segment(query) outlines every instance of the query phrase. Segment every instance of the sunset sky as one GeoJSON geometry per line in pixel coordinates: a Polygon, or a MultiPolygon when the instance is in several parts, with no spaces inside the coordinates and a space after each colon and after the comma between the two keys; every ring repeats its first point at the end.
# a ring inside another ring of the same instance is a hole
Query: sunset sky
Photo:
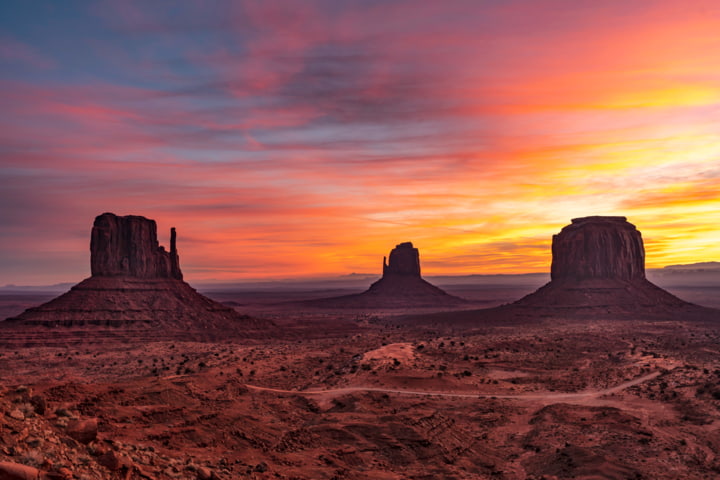
{"type": "Polygon", "coordinates": [[[182,270],[189,281],[330,276],[359,272],[380,274],[382,259],[397,242],[412,241],[419,248],[424,274],[516,273],[549,271],[551,237],[576,216],[624,215],[644,234],[648,267],[720,260],[720,4],[717,0],[611,1],[546,0],[396,1],[361,0],[277,1],[47,1],[3,0],[0,9],[0,284],[36,285],[78,281],[89,275],[89,240],[93,217],[106,211],[147,216],[158,221],[161,243],[167,246],[170,226],[177,227],[182,270]]]}

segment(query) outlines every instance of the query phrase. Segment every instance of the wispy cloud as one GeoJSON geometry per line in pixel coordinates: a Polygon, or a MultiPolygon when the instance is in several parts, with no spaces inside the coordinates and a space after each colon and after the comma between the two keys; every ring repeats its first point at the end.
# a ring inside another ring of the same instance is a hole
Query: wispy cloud
{"type": "Polygon", "coordinates": [[[0,62],[9,66],[0,77],[0,205],[0,282],[22,283],[25,273],[17,258],[26,259],[33,281],[40,281],[40,265],[47,265],[51,278],[86,273],[88,229],[94,216],[105,211],[154,217],[164,233],[171,224],[179,228],[184,266],[190,279],[306,275],[377,270],[378,260],[398,241],[411,240],[421,246],[425,273],[476,273],[542,271],[549,265],[549,238],[574,217],[596,214],[626,214],[643,232],[652,266],[720,258],[717,241],[720,140],[720,78],[712,66],[720,64],[720,12],[716,2],[573,2],[561,0],[493,2],[332,1],[282,2],[144,2],[132,0],[40,9],[3,6],[0,62]],[[70,258],[78,260],[79,268],[68,268],[70,258]]]}

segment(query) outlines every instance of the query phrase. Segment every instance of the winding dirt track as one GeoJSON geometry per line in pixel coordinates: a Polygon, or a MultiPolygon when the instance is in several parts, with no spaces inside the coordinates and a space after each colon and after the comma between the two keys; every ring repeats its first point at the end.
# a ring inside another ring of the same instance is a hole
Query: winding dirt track
{"type": "Polygon", "coordinates": [[[246,387],[252,390],[284,394],[330,396],[359,392],[376,392],[392,394],[463,398],[486,398],[509,399],[543,400],[564,401],[581,400],[598,397],[603,395],[612,394],[655,378],[662,372],[657,371],[609,388],[572,393],[556,393],[552,392],[534,393],[504,394],[467,393],[437,392],[393,389],[376,387],[353,386],[334,389],[318,390],[308,390],[302,391],[278,389],[247,384],[246,387]]]}

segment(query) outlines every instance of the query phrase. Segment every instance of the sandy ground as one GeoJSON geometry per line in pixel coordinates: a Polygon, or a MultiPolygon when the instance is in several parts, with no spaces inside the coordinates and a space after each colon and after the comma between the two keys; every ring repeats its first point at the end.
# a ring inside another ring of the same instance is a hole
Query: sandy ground
{"type": "Polygon", "coordinates": [[[390,312],[318,312],[264,304],[260,309],[293,335],[261,341],[227,339],[217,343],[153,341],[95,344],[90,337],[85,343],[26,348],[0,343],[0,473],[4,462],[36,468],[61,478],[92,479],[109,478],[195,479],[200,478],[347,479],[711,479],[720,476],[720,323],[577,320],[547,318],[525,325],[481,325],[471,331],[415,328],[386,321],[390,312]],[[76,430],[89,423],[85,437],[76,430]]]}

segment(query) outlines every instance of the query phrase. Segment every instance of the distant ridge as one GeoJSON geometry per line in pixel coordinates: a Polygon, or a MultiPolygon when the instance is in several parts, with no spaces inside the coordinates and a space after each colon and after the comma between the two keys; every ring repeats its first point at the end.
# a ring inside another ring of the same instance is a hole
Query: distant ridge
{"type": "Polygon", "coordinates": [[[663,270],[684,270],[695,271],[716,270],[720,270],[720,262],[714,261],[708,262],[702,262],[690,264],[682,264],[670,265],[663,267],[663,270]]]}

